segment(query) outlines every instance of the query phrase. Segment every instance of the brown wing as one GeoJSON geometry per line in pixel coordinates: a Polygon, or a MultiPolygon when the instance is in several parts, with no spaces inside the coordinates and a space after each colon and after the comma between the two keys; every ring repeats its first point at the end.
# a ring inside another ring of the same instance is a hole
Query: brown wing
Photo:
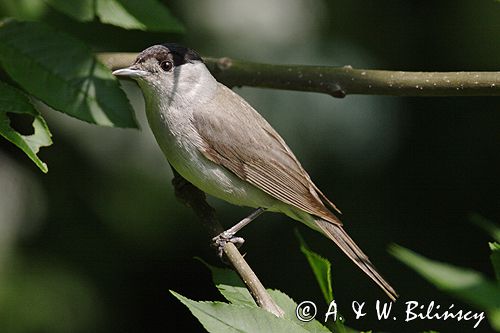
{"type": "Polygon", "coordinates": [[[296,158],[280,136],[257,112],[240,97],[221,84],[215,99],[193,113],[193,124],[201,138],[200,151],[210,160],[225,167],[239,177],[279,200],[296,207],[306,212],[341,226],[340,220],[326,208],[318,195],[324,196],[315,186],[296,158]],[[224,110],[217,107],[221,105],[225,105],[224,110]]]}

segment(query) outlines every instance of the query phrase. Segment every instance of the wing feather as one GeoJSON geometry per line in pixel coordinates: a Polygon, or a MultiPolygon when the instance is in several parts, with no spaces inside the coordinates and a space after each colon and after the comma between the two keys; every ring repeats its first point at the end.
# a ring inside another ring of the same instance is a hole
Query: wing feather
{"type": "Polygon", "coordinates": [[[214,99],[193,113],[193,124],[199,133],[201,140],[200,152],[207,158],[231,171],[241,179],[246,181],[279,200],[332,223],[341,225],[339,219],[330,211],[326,208],[320,196],[336,208],[317,188],[284,141],[265,119],[240,97],[223,85],[219,85],[219,90],[214,99]],[[223,111],[217,107],[221,105],[227,106],[223,111]]]}

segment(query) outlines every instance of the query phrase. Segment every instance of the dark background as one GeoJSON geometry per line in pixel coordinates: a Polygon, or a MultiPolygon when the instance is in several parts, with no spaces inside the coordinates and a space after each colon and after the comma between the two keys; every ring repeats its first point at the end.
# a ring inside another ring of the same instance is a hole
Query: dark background
{"type": "MultiPolygon", "coordinates": [[[[5,140],[0,140],[0,324],[2,332],[119,332],[202,331],[201,325],[168,291],[173,290],[195,300],[223,300],[212,283],[209,272],[194,256],[221,266],[209,245],[209,237],[192,212],[174,199],[170,171],[145,122],[140,92],[130,83],[124,83],[142,124],[142,131],[95,127],[51,111],[44,113],[53,134],[54,145],[41,151],[41,157],[49,166],[49,174],[43,175],[25,155],[5,140]]],[[[405,300],[435,301],[445,307],[454,302],[456,308],[472,308],[439,291],[386,252],[389,244],[396,243],[434,259],[477,270],[494,277],[489,260],[488,235],[471,222],[470,214],[475,213],[500,222],[500,99],[488,97],[410,98],[366,96],[349,96],[341,100],[318,94],[243,88],[237,90],[282,134],[317,184],[343,211],[343,220],[348,231],[402,296],[395,307],[402,310],[405,300]]],[[[500,3],[493,1],[284,1],[167,1],[167,6],[188,27],[186,35],[170,35],[123,30],[97,23],[79,24],[53,11],[32,5],[35,1],[21,1],[27,8],[13,12],[12,1],[0,2],[0,15],[35,16],[87,41],[98,51],[139,51],[155,43],[174,41],[186,44],[207,56],[227,56],[261,62],[337,65],[350,65],[359,68],[424,71],[499,70],[500,48],[500,3]]],[[[281,215],[266,214],[244,230],[246,258],[266,287],[281,289],[296,301],[311,300],[324,305],[322,296],[292,230],[298,227],[312,249],[332,261],[334,294],[349,326],[362,330],[412,332],[433,329],[445,332],[470,331],[474,323],[449,321],[377,321],[374,315],[355,321],[349,308],[352,300],[367,301],[371,309],[376,299],[385,300],[385,296],[325,238],[281,215]]],[[[227,228],[250,211],[211,199],[227,228]]],[[[492,331],[485,320],[477,331],[492,331]]]]}

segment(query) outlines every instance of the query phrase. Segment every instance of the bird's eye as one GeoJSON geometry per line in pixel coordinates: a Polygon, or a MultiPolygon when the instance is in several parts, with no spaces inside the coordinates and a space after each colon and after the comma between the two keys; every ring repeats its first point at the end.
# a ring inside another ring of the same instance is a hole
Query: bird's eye
{"type": "Polygon", "coordinates": [[[173,66],[172,62],[165,60],[160,63],[160,67],[165,71],[170,71],[173,67],[173,66]]]}

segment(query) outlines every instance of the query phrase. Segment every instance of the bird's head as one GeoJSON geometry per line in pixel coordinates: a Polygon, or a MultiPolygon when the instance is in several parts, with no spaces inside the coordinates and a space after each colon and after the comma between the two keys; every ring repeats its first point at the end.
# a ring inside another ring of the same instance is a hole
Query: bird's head
{"type": "Polygon", "coordinates": [[[177,94],[182,96],[189,93],[201,80],[203,76],[210,75],[202,59],[196,51],[174,43],[166,43],[164,44],[151,46],[140,53],[133,64],[128,67],[116,70],[112,73],[116,76],[123,76],[131,78],[137,81],[142,90],[146,93],[151,92],[159,94],[166,94],[172,97],[177,94]]]}

